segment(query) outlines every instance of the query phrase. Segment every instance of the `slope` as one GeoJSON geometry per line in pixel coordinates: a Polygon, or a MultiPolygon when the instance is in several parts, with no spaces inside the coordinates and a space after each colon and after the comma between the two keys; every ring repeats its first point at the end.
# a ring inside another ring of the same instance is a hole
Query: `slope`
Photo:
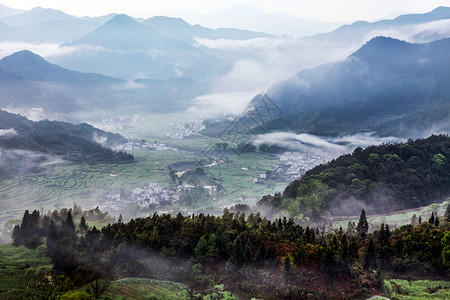
{"type": "Polygon", "coordinates": [[[267,93],[283,112],[282,116],[264,125],[267,130],[291,130],[322,135],[331,135],[348,134],[366,131],[375,131],[382,135],[393,135],[403,137],[419,137],[427,134],[432,129],[439,132],[449,132],[448,117],[450,110],[450,75],[447,71],[450,67],[450,39],[445,39],[427,44],[412,44],[385,37],[377,37],[370,41],[345,60],[300,72],[292,78],[271,87],[267,93]]]}
{"type": "Polygon", "coordinates": [[[450,194],[450,137],[446,135],[439,135],[398,144],[385,144],[378,146],[371,146],[364,149],[358,148],[351,154],[344,155],[324,165],[318,166],[308,171],[299,179],[292,182],[287,186],[282,195],[266,196],[258,202],[258,206],[267,206],[276,210],[285,210],[293,217],[303,218],[310,217],[316,218],[325,216],[329,213],[340,216],[345,215],[358,215],[361,209],[365,209],[371,214],[392,212],[403,209],[414,208],[445,200],[450,194]]]}

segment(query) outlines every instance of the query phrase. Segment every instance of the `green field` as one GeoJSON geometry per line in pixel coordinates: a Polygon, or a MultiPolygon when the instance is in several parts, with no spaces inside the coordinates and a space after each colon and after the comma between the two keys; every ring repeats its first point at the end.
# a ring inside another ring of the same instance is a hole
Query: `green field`
{"type": "Polygon", "coordinates": [[[125,278],[112,283],[100,298],[104,300],[118,300],[127,299],[146,300],[144,299],[178,300],[191,299],[189,294],[185,287],[178,283],[173,282],[139,278],[125,278]]]}
{"type": "MultiPolygon", "coordinates": [[[[149,150],[141,150],[131,151],[135,158],[135,162],[131,164],[112,164],[100,163],[92,165],[86,163],[76,164],[67,163],[63,165],[48,165],[32,172],[20,175],[8,180],[3,180],[0,186],[0,228],[10,219],[20,219],[25,209],[31,210],[38,209],[45,211],[67,207],[72,207],[73,203],[77,203],[85,209],[90,209],[104,202],[108,192],[119,193],[129,196],[134,188],[147,186],[151,181],[166,187],[170,186],[169,167],[174,164],[182,162],[194,162],[203,161],[203,165],[210,165],[213,159],[201,153],[222,140],[200,135],[192,135],[180,140],[167,137],[165,133],[171,130],[170,124],[187,118],[182,114],[169,114],[156,117],[143,117],[141,122],[137,125],[124,127],[118,132],[131,139],[144,139],[149,142],[159,141],[176,150],[161,151],[149,150]]],[[[224,197],[214,202],[195,208],[199,210],[212,210],[220,213],[224,207],[239,203],[253,203],[264,195],[282,191],[288,182],[272,182],[269,186],[262,184],[254,184],[253,179],[266,171],[271,170],[279,163],[276,156],[268,154],[254,153],[241,155],[230,153],[228,157],[228,162],[223,162],[217,165],[205,167],[206,176],[216,184],[221,184],[226,190],[224,197]]],[[[176,206],[172,208],[188,213],[193,209],[189,207],[176,206]]],[[[161,210],[168,211],[163,206],[161,210]]],[[[150,213],[146,211],[141,214],[150,213]]]]}
{"type": "Polygon", "coordinates": [[[6,244],[0,244],[0,299],[24,299],[26,287],[33,284],[36,279],[40,276],[41,272],[50,271],[53,267],[49,258],[45,256],[43,247],[40,247],[35,250],[28,249],[23,246],[17,247],[6,244]]]}
{"type": "Polygon", "coordinates": [[[450,281],[435,281],[423,280],[411,281],[395,279],[391,279],[389,280],[385,280],[385,288],[387,292],[387,296],[392,299],[407,300],[416,300],[439,299],[450,299],[450,281]]]}
{"type": "MultiPolygon", "coordinates": [[[[450,203],[450,199],[446,199],[448,200],[441,203],[432,204],[426,207],[415,209],[389,214],[378,215],[374,216],[370,216],[370,211],[367,218],[369,225],[369,231],[374,230],[379,228],[382,223],[390,225],[390,229],[394,229],[399,227],[403,225],[411,224],[411,219],[415,214],[417,217],[422,216],[422,221],[427,222],[432,212],[437,212],[439,217],[443,216],[447,207],[450,203]]],[[[342,226],[345,230],[347,227],[349,221],[353,222],[358,223],[359,217],[350,217],[348,218],[341,218],[337,220],[332,221],[333,228],[338,228],[342,226]]]]}

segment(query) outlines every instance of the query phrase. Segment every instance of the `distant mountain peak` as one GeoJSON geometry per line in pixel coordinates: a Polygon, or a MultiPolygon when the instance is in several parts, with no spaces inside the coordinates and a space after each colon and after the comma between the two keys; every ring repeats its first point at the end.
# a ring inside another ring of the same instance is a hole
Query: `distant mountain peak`
{"type": "Polygon", "coordinates": [[[104,24],[104,26],[137,26],[142,25],[136,21],[131,17],[125,14],[117,14],[104,24]]]}
{"type": "Polygon", "coordinates": [[[381,56],[391,56],[395,53],[399,54],[400,51],[407,51],[407,49],[413,49],[415,45],[408,42],[393,38],[384,36],[378,36],[371,39],[359,49],[350,56],[352,56],[364,59],[370,58],[374,59],[381,56]]]}
{"type": "Polygon", "coordinates": [[[49,64],[44,58],[28,50],[21,50],[3,58],[0,62],[4,62],[6,63],[13,62],[31,64],[41,64],[45,63],[49,64]]]}

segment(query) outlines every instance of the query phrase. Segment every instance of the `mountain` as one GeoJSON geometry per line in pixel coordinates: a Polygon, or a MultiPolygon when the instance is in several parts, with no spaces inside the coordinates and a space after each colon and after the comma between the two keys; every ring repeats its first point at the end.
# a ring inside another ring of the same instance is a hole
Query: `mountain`
{"type": "Polygon", "coordinates": [[[21,111],[34,108],[41,108],[53,118],[61,113],[72,113],[77,111],[102,110],[106,107],[110,110],[121,110],[123,114],[133,110],[142,112],[143,106],[146,110],[156,112],[165,111],[182,110],[187,108],[187,103],[193,98],[208,91],[205,86],[192,80],[182,78],[166,80],[143,80],[132,82],[97,74],[72,71],[50,63],[43,58],[29,51],[19,51],[0,60],[0,106],[21,111]]]}
{"type": "Polygon", "coordinates": [[[220,10],[211,14],[203,14],[184,11],[179,12],[176,14],[191,23],[199,24],[213,28],[227,28],[231,27],[279,35],[290,35],[297,37],[314,34],[322,32],[328,32],[346,23],[343,22],[324,22],[306,19],[302,19],[292,15],[284,13],[277,13],[269,14],[256,7],[245,4],[237,4],[228,8],[220,10]]]}
{"type": "Polygon", "coordinates": [[[11,8],[0,4],[0,18],[3,18],[12,16],[20,14],[24,12],[24,10],[16,9],[11,8]]]}
{"type": "Polygon", "coordinates": [[[7,17],[1,19],[1,21],[9,25],[14,26],[18,26],[35,25],[40,23],[44,21],[59,21],[76,20],[77,17],[69,15],[61,11],[52,9],[48,9],[40,7],[36,7],[28,11],[24,12],[20,14],[7,17]]]}
{"type": "Polygon", "coordinates": [[[20,13],[9,16],[0,17],[0,21],[10,26],[7,32],[8,36],[4,35],[0,36],[0,40],[11,41],[30,42],[34,43],[55,42],[60,43],[69,42],[78,39],[99,27],[114,16],[114,14],[96,17],[78,17],[70,15],[58,10],[50,9],[40,7],[36,7],[28,11],[21,11],[20,13]]]}
{"type": "Polygon", "coordinates": [[[180,18],[176,18],[161,16],[155,16],[144,21],[143,24],[160,33],[169,37],[188,43],[195,43],[195,38],[218,39],[244,40],[262,37],[270,37],[271,35],[260,32],[256,32],[245,30],[230,28],[222,28],[214,29],[203,27],[199,25],[192,25],[180,18]]]}
{"type": "Polygon", "coordinates": [[[351,154],[344,155],[326,164],[318,166],[308,171],[299,179],[292,182],[287,186],[282,195],[266,196],[259,202],[257,206],[267,206],[276,210],[285,210],[292,217],[322,217],[330,213],[334,216],[349,215],[358,215],[362,208],[368,210],[373,214],[384,213],[411,208],[415,208],[445,200],[450,194],[450,161],[450,137],[446,135],[439,135],[398,144],[383,144],[379,146],[371,146],[364,149],[358,148],[351,154]]]}
{"type": "Polygon", "coordinates": [[[53,82],[59,82],[72,85],[82,86],[89,85],[112,84],[117,84],[122,82],[122,80],[108,77],[103,75],[95,74],[89,74],[71,71],[50,63],[38,55],[28,50],[24,50],[15,53],[0,60],[0,69],[9,70],[24,79],[32,81],[53,82]]]}
{"type": "Polygon", "coordinates": [[[117,15],[100,27],[83,37],[70,43],[65,44],[62,46],[75,47],[82,47],[75,53],[54,58],[57,63],[66,67],[86,72],[95,72],[117,77],[129,79],[141,78],[160,79],[166,79],[178,77],[188,77],[198,81],[211,81],[212,75],[225,72],[230,67],[222,59],[188,44],[168,37],[159,33],[127,16],[123,15],[117,15]]]}
{"type": "Polygon", "coordinates": [[[403,137],[419,137],[435,132],[449,132],[450,98],[450,39],[444,39],[426,44],[413,44],[390,38],[378,37],[371,40],[345,60],[302,71],[292,78],[272,86],[267,94],[283,113],[280,117],[264,124],[265,130],[292,130],[299,132],[328,136],[369,131],[374,131],[382,135],[391,135],[403,137]]]}
{"type": "MultiPolygon", "coordinates": [[[[20,159],[21,156],[26,155],[25,151],[33,151],[34,155],[28,153],[30,157],[42,156],[42,163],[46,160],[51,160],[50,155],[55,155],[65,160],[80,162],[96,163],[101,162],[126,163],[133,161],[133,156],[120,152],[114,152],[110,149],[106,147],[122,144],[127,141],[124,137],[97,129],[87,124],[83,124],[75,125],[63,122],[49,121],[32,122],[24,117],[0,110],[0,132],[8,132],[8,134],[0,134],[0,147],[3,159],[5,157],[20,159]]],[[[5,164],[12,166],[19,162],[2,160],[2,167],[0,173],[2,177],[10,173],[5,164]]]]}
{"type": "Polygon", "coordinates": [[[9,26],[4,23],[0,21],[0,41],[4,41],[15,40],[13,39],[17,36],[17,32],[16,28],[9,26]]]}
{"type": "Polygon", "coordinates": [[[450,7],[445,7],[441,6],[429,12],[422,14],[408,14],[399,16],[392,20],[381,20],[376,22],[358,21],[348,25],[344,25],[328,33],[322,33],[309,37],[305,37],[306,40],[320,41],[324,42],[340,44],[345,44],[358,42],[363,43],[377,35],[383,34],[384,31],[389,35],[389,31],[400,30],[408,26],[423,24],[440,20],[450,19],[450,7]]]}

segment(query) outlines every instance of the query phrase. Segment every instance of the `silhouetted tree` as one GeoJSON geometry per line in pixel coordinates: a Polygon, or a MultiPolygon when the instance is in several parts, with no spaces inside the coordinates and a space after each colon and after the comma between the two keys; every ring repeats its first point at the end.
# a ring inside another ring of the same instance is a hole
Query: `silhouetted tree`
{"type": "Polygon", "coordinates": [[[364,263],[363,265],[364,269],[368,270],[369,269],[376,269],[377,267],[377,261],[375,251],[374,243],[372,239],[370,239],[369,242],[366,247],[364,255],[364,263]]]}
{"type": "Polygon", "coordinates": [[[367,219],[365,210],[363,209],[361,212],[360,218],[356,229],[358,233],[361,237],[365,237],[367,234],[369,226],[367,219]]]}
{"type": "Polygon", "coordinates": [[[434,225],[437,227],[438,227],[440,222],[438,217],[437,214],[434,221],[434,225]]]}
{"type": "Polygon", "coordinates": [[[431,217],[429,219],[429,224],[432,224],[433,225],[435,221],[434,214],[432,211],[431,217]]]}

